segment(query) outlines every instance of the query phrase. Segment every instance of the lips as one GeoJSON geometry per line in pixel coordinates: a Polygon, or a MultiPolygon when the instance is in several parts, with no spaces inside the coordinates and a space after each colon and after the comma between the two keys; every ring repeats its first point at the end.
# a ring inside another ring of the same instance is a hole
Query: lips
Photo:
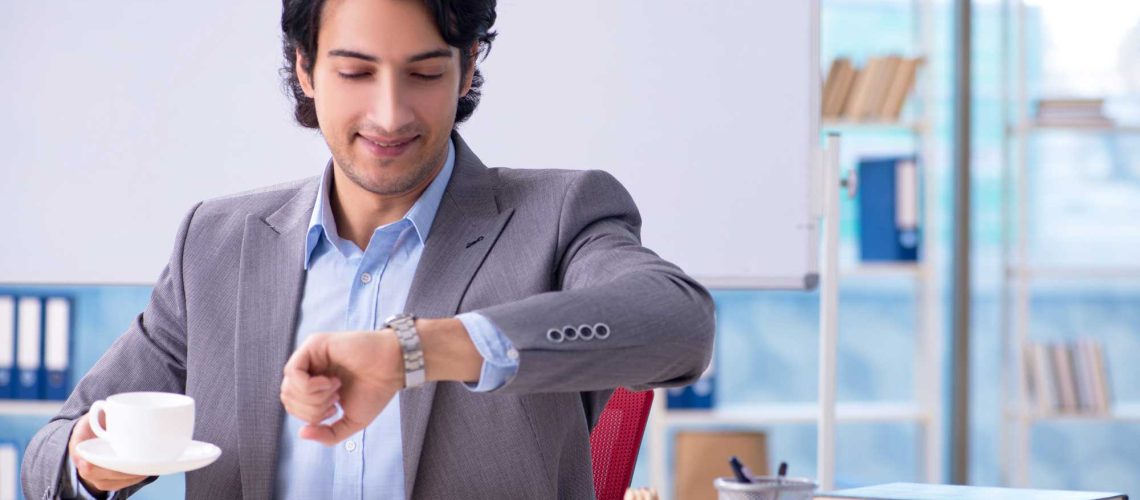
{"type": "Polygon", "coordinates": [[[402,138],[391,139],[389,138],[373,137],[362,135],[360,136],[368,141],[381,147],[398,147],[409,143],[417,138],[419,136],[413,136],[402,138]]]}
{"type": "Polygon", "coordinates": [[[357,135],[362,139],[363,144],[373,155],[383,158],[390,158],[398,156],[402,154],[410,148],[421,136],[417,135],[398,138],[394,138],[375,136],[366,136],[362,134],[357,135]]]}

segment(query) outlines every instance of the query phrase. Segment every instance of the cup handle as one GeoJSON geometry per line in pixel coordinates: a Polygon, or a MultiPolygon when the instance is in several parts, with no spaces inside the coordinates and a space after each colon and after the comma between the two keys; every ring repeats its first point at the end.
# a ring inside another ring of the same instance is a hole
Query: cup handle
{"type": "Polygon", "coordinates": [[[100,423],[99,414],[101,413],[105,413],[105,400],[98,400],[93,403],[90,408],[88,414],[88,423],[92,431],[101,439],[109,439],[109,434],[100,423]]]}

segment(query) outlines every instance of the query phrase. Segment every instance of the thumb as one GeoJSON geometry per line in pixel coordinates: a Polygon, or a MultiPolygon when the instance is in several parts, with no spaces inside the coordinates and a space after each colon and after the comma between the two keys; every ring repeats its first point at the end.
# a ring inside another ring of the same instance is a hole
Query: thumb
{"type": "MultiPolygon", "coordinates": [[[[91,427],[91,414],[86,414],[77,421],[73,433],[77,436],[77,441],[84,441],[97,437],[91,427]]],[[[99,422],[105,428],[105,415],[100,411],[99,422]]]]}

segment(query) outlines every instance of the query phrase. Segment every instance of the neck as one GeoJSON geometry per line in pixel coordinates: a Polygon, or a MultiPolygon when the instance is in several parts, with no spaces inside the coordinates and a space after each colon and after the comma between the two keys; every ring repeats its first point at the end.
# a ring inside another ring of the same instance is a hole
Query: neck
{"type": "Polygon", "coordinates": [[[433,174],[420,185],[404,193],[392,195],[380,195],[364,189],[343,174],[339,167],[333,167],[332,185],[329,191],[330,205],[340,237],[351,241],[361,249],[366,249],[375,229],[399,220],[403,218],[443,168],[442,162],[433,174]]]}

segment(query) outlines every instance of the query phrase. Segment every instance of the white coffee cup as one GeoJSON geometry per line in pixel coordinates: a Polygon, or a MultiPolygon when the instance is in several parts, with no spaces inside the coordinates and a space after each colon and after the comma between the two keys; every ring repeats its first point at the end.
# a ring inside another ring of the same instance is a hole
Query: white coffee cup
{"type": "Polygon", "coordinates": [[[179,458],[189,445],[193,435],[195,411],[193,399],[185,395],[159,392],[134,392],[116,394],[93,403],[89,412],[88,421],[93,432],[100,438],[108,442],[116,455],[126,459],[153,462],[169,461],[179,458]],[[100,411],[106,415],[106,429],[101,426],[99,420],[100,411]]]}

